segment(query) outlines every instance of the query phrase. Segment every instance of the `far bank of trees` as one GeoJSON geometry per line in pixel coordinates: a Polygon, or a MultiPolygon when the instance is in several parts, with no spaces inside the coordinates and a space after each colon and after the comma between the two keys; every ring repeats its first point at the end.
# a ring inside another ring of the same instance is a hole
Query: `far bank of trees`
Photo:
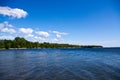
{"type": "Polygon", "coordinates": [[[33,42],[27,41],[26,39],[19,37],[17,37],[13,40],[0,40],[0,49],[5,49],[16,48],[20,49],[18,48],[97,48],[95,47],[100,48],[103,46],[98,46],[94,45],[90,46],[82,46],[78,45],[64,44],[53,43],[43,42],[45,43],[33,42]]]}

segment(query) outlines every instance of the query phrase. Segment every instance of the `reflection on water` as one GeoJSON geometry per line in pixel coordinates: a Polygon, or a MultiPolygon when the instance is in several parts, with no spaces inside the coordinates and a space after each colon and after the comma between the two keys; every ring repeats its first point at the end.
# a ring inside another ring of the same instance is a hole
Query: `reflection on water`
{"type": "Polygon", "coordinates": [[[0,50],[0,80],[120,80],[120,48],[110,48],[108,49],[35,49],[17,50],[0,50]]]}

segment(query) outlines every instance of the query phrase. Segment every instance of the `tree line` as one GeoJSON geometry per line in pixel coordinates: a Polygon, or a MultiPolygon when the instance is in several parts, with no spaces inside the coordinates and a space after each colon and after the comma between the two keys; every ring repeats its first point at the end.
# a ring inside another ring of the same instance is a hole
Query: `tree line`
{"type": "Polygon", "coordinates": [[[86,46],[75,45],[67,44],[63,44],[53,43],[43,42],[45,43],[33,42],[29,41],[24,38],[18,37],[17,37],[13,40],[5,40],[7,39],[3,40],[0,40],[0,49],[4,49],[17,48],[17,49],[22,48],[97,48],[95,47],[99,48],[97,47],[101,48],[103,46],[95,46],[97,45],[88,46],[90,45],[86,46]]]}

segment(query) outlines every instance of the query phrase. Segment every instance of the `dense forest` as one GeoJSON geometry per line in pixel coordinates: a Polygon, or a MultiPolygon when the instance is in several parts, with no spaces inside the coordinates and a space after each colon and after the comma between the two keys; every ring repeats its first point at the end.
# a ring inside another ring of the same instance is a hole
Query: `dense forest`
{"type": "Polygon", "coordinates": [[[31,42],[25,39],[26,38],[17,37],[13,40],[5,40],[7,39],[3,40],[0,40],[0,49],[14,49],[27,48],[97,48],[95,47],[100,48],[103,46],[97,46],[93,45],[89,46],[83,46],[77,45],[65,44],[51,43],[46,42],[42,43],[36,42],[31,42]]]}

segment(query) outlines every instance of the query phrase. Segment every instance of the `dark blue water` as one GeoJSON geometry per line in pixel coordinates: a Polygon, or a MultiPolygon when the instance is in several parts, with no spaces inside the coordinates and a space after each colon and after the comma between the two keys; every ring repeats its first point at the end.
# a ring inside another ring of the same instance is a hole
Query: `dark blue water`
{"type": "Polygon", "coordinates": [[[35,49],[17,50],[0,50],[0,80],[120,80],[120,48],[98,48],[95,49],[35,49]]]}

